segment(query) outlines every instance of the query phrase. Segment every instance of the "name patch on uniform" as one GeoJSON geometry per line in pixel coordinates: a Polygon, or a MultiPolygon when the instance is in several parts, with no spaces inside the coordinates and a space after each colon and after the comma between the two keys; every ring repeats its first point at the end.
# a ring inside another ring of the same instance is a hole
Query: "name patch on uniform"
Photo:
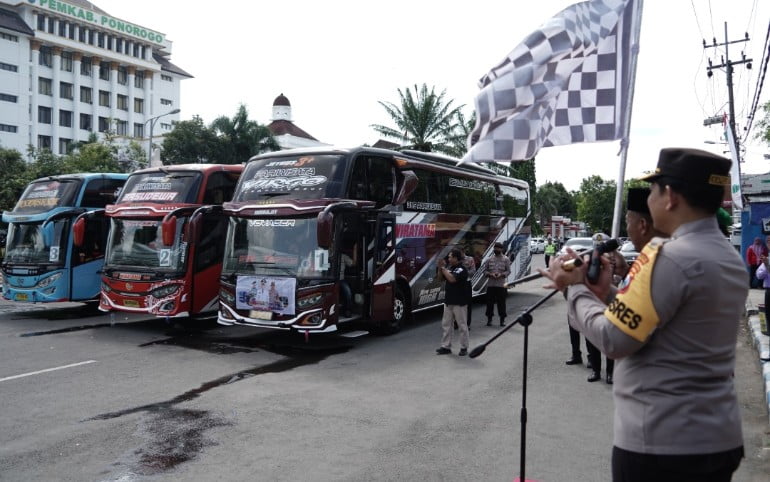
{"type": "Polygon", "coordinates": [[[651,291],[651,281],[656,258],[663,243],[657,240],[653,240],[645,246],[642,252],[632,265],[627,276],[623,281],[615,298],[608,306],[604,314],[616,327],[639,342],[644,342],[659,325],[660,320],[652,302],[651,291]]]}

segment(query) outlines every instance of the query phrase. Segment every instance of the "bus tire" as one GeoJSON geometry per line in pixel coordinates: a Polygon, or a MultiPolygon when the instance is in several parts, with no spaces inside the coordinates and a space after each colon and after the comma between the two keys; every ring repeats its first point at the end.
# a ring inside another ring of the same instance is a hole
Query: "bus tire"
{"type": "Polygon", "coordinates": [[[390,335],[399,332],[408,318],[409,312],[409,305],[407,297],[400,287],[395,287],[393,310],[393,318],[390,320],[380,322],[376,332],[382,335],[390,335]]]}

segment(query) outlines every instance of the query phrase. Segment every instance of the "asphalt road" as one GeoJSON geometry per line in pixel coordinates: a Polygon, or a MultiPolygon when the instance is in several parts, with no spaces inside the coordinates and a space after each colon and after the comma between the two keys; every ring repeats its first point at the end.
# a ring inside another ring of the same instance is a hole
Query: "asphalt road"
{"type": "MultiPolygon", "coordinates": [[[[434,355],[440,336],[440,309],[421,313],[408,328],[393,336],[329,337],[304,339],[270,331],[202,325],[186,329],[136,317],[97,315],[74,303],[19,312],[17,305],[0,301],[0,480],[84,480],[105,481],[164,480],[359,481],[363,480],[424,481],[511,481],[519,474],[523,328],[518,325],[501,336],[478,358],[434,355]]],[[[558,295],[536,310],[529,332],[527,395],[526,478],[542,481],[609,481],[613,407],[610,385],[586,382],[587,368],[563,365],[569,353],[564,302],[558,295]]],[[[740,337],[736,379],[742,406],[747,456],[733,480],[765,481],[770,470],[770,432],[756,356],[746,334],[740,337]]],[[[548,293],[535,280],[512,291],[508,299],[509,314],[519,313],[548,293]]],[[[483,305],[475,303],[471,347],[489,339],[498,329],[483,326],[483,305]]]]}

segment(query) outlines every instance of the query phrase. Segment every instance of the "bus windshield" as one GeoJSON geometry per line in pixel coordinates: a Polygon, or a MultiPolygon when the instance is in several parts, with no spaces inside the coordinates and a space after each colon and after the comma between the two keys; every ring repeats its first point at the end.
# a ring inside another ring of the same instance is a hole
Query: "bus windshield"
{"type": "Polygon", "coordinates": [[[317,247],[316,229],[317,223],[316,218],[256,219],[230,218],[230,232],[233,236],[226,242],[222,274],[239,274],[278,275],[302,278],[331,278],[332,274],[328,250],[317,247]]]}
{"type": "Polygon", "coordinates": [[[108,257],[105,261],[106,265],[113,268],[119,266],[134,267],[164,271],[183,271],[185,267],[187,247],[187,243],[181,241],[181,234],[185,224],[186,218],[178,218],[176,235],[172,246],[163,246],[161,238],[161,220],[134,220],[113,218],[110,233],[108,257]]]}
{"type": "Polygon", "coordinates": [[[81,185],[82,181],[78,179],[58,179],[53,178],[30,183],[24,191],[12,212],[15,214],[36,214],[45,212],[60,206],[74,206],[77,194],[81,185]]]}
{"type": "Polygon", "coordinates": [[[130,175],[116,203],[129,202],[178,203],[196,204],[201,178],[201,173],[190,171],[178,171],[166,173],[160,171],[130,175]]]}
{"type": "Polygon", "coordinates": [[[66,243],[70,220],[63,219],[48,224],[44,230],[42,222],[32,223],[9,223],[5,261],[16,263],[54,264],[63,265],[66,255],[66,243]]]}
{"type": "Polygon", "coordinates": [[[345,173],[345,164],[341,155],[312,155],[306,156],[271,158],[257,160],[249,163],[242,174],[240,183],[233,201],[252,201],[284,195],[293,199],[314,199],[326,197],[333,198],[342,197],[343,178],[345,173]]]}

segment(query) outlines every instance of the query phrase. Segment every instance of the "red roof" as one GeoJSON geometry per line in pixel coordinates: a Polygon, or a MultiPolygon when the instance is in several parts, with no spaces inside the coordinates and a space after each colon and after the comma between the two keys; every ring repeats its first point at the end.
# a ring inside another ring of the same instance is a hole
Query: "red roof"
{"type": "Polygon", "coordinates": [[[286,120],[274,120],[267,126],[268,128],[274,136],[279,136],[289,134],[293,136],[318,141],[314,137],[295,125],[293,122],[286,120]]]}

